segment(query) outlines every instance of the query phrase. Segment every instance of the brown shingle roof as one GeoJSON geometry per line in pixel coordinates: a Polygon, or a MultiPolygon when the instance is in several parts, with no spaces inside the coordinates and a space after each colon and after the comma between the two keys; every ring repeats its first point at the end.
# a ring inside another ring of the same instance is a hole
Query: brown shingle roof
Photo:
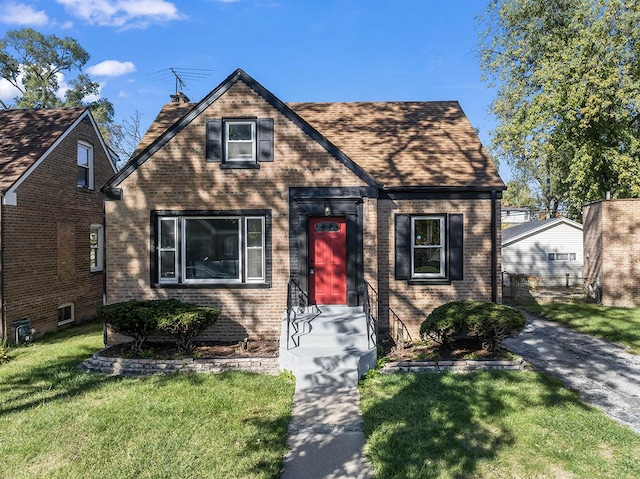
{"type": "Polygon", "coordinates": [[[67,109],[26,109],[0,110],[0,191],[6,192],[34,162],[38,160],[80,116],[86,108],[69,108],[67,109]]]}
{"type": "Polygon", "coordinates": [[[164,105],[141,140],[133,154],[132,157],[135,157],[139,154],[157,138],[195,106],[195,103],[172,102],[164,105]]]}
{"type": "Polygon", "coordinates": [[[385,187],[505,187],[497,171],[457,101],[438,101],[434,102],[373,102],[351,103],[287,103],[290,107],[385,187]]]}

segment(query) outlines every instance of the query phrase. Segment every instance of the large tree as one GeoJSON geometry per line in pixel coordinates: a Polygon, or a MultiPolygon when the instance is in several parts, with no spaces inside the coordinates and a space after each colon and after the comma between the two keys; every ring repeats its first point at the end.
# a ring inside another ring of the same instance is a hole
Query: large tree
{"type": "Polygon", "coordinates": [[[13,100],[15,104],[8,104],[0,100],[0,107],[5,108],[47,108],[89,106],[107,143],[111,143],[114,109],[110,101],[104,98],[88,101],[87,98],[98,98],[101,86],[87,75],[80,72],[91,56],[71,37],[60,38],[54,35],[44,35],[32,29],[25,28],[18,30],[10,30],[0,41],[0,75],[20,92],[13,100]],[[66,84],[64,91],[60,91],[63,78],[66,84]]]}
{"type": "Polygon", "coordinates": [[[479,46],[481,65],[486,74],[485,78],[498,92],[491,108],[497,120],[491,147],[498,160],[505,160],[519,179],[534,182],[550,216],[563,204],[571,216],[578,216],[584,202],[603,198],[608,190],[615,197],[640,197],[640,2],[619,0],[490,0],[481,22],[483,33],[479,46]]]}

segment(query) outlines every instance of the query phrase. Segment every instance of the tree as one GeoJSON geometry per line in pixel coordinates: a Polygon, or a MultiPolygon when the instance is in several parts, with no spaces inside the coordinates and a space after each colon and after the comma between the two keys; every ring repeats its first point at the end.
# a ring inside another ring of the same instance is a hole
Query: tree
{"type": "MultiPolygon", "coordinates": [[[[112,148],[119,157],[122,162],[127,161],[132,155],[142,138],[143,132],[141,125],[141,118],[142,116],[138,110],[128,118],[124,119],[122,123],[113,127],[112,132],[112,148]]],[[[119,169],[122,164],[117,165],[119,169]]]]}
{"type": "Polygon", "coordinates": [[[491,152],[509,165],[519,178],[536,184],[548,213],[553,215],[564,203],[570,216],[578,217],[583,203],[603,198],[608,190],[613,197],[639,197],[640,190],[640,3],[622,0],[491,0],[480,22],[484,32],[479,44],[480,62],[490,86],[497,87],[497,95],[491,107],[498,122],[492,137],[491,152]]]}
{"type": "Polygon", "coordinates": [[[14,98],[15,105],[8,105],[0,100],[1,108],[8,108],[14,106],[18,108],[48,108],[89,106],[106,142],[111,144],[114,112],[113,104],[105,98],[87,102],[87,98],[96,97],[100,94],[100,85],[90,79],[88,75],[80,73],[91,56],[71,37],[60,38],[54,35],[44,35],[29,28],[18,30],[10,30],[0,41],[0,76],[5,79],[19,91],[20,95],[14,98]],[[61,81],[64,79],[68,87],[61,96],[61,81]],[[77,76],[70,78],[66,76],[77,72],[77,76]]]}

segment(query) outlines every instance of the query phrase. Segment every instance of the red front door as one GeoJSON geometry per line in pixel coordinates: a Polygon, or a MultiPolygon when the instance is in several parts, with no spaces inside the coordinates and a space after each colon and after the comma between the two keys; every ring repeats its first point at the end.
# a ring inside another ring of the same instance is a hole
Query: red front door
{"type": "Polygon", "coordinates": [[[311,304],[346,304],[346,217],[322,217],[320,218],[311,218],[309,222],[309,260],[310,264],[309,279],[309,289],[311,304]]]}

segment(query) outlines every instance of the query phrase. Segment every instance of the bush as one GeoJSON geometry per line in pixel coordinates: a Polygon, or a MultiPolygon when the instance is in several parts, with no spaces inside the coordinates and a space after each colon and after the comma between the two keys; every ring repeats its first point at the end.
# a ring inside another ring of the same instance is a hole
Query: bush
{"type": "Polygon", "coordinates": [[[8,361],[9,359],[9,345],[6,339],[0,340],[0,364],[1,364],[8,361]]]}
{"type": "Polygon", "coordinates": [[[162,332],[174,336],[179,350],[191,354],[195,338],[216,322],[220,314],[220,310],[212,308],[183,303],[178,303],[171,311],[167,310],[160,318],[158,324],[158,329],[162,332]]]}
{"type": "Polygon", "coordinates": [[[484,349],[493,350],[497,348],[502,340],[508,337],[514,337],[524,328],[526,320],[522,313],[508,306],[492,303],[477,301],[458,301],[445,304],[433,310],[421,325],[420,334],[423,339],[427,337],[445,346],[449,346],[452,339],[464,336],[475,337],[481,342],[484,349]]]}

